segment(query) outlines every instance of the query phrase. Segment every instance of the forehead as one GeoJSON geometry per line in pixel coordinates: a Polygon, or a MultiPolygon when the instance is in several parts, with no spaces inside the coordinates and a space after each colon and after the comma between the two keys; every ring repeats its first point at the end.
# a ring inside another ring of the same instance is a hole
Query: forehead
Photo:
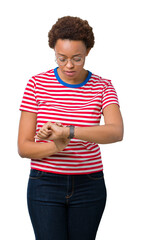
{"type": "Polygon", "coordinates": [[[84,43],[82,42],[84,41],[79,41],[64,39],[66,40],[58,39],[57,41],[54,49],[56,53],[58,53],[62,54],[66,56],[70,56],[78,54],[84,54],[86,51],[86,47],[84,43]]]}

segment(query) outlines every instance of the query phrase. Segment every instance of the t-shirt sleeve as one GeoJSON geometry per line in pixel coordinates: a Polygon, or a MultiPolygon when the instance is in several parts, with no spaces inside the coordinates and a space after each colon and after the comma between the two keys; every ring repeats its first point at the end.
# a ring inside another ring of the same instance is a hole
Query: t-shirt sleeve
{"type": "Polygon", "coordinates": [[[36,100],[36,96],[35,87],[36,86],[35,81],[32,77],[31,80],[30,78],[26,86],[22,100],[20,107],[21,112],[22,111],[26,111],[34,113],[37,113],[38,109],[38,105],[36,100]]]}
{"type": "Polygon", "coordinates": [[[117,104],[119,107],[119,102],[117,94],[115,89],[110,80],[109,80],[105,87],[104,87],[102,99],[102,112],[104,108],[111,104],[117,104]]]}

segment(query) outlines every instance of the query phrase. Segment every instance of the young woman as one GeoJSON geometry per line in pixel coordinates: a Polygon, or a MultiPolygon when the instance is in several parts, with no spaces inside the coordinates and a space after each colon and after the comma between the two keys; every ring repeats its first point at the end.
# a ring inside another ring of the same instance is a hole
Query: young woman
{"type": "Polygon", "coordinates": [[[123,123],[120,111],[116,92],[110,80],[104,79],[88,71],[84,68],[85,60],[94,44],[94,35],[92,29],[87,22],[79,18],[67,16],[59,19],[53,26],[49,33],[49,46],[54,49],[56,60],[58,67],[32,77],[28,82],[26,87],[20,108],[21,114],[19,129],[18,146],[20,157],[31,159],[31,170],[29,179],[27,195],[29,212],[36,238],[36,240],[88,240],[95,239],[97,230],[104,210],[106,199],[106,189],[104,179],[102,162],[100,149],[98,144],[106,144],[121,141],[123,137],[123,123]],[[105,125],[100,125],[101,114],[104,114],[105,125]]]}

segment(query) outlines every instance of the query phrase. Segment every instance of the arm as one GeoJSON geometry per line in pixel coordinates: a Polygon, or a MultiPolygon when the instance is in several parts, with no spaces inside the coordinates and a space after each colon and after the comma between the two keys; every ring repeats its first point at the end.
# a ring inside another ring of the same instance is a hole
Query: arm
{"type": "MultiPolygon", "coordinates": [[[[74,136],[76,139],[80,139],[85,141],[92,142],[100,144],[104,144],[113,143],[119,141],[121,141],[123,137],[123,123],[121,114],[118,105],[114,104],[112,104],[104,108],[103,112],[105,125],[88,127],[77,127],[76,125],[74,132],[74,136]]],[[[40,130],[37,136],[42,139],[44,136],[45,138],[44,139],[52,140],[62,138],[67,138],[69,135],[69,128],[65,127],[58,127],[53,124],[49,122],[45,126],[45,128],[50,129],[52,129],[52,134],[48,137],[44,131],[44,135],[40,130]]]]}
{"type": "Polygon", "coordinates": [[[19,126],[18,143],[18,151],[20,156],[24,158],[33,158],[31,159],[43,158],[54,154],[64,149],[66,145],[65,142],[59,142],[53,143],[55,142],[43,143],[39,143],[35,142],[35,138],[34,138],[36,130],[36,125],[37,115],[34,113],[23,111],[21,113],[21,117],[19,126]]]}
{"type": "Polygon", "coordinates": [[[103,112],[105,125],[89,127],[76,127],[75,130],[75,138],[80,139],[91,142],[94,142],[100,144],[105,144],[117,142],[122,140],[123,138],[123,123],[122,118],[119,107],[115,104],[112,104],[104,108],[103,112]]]}

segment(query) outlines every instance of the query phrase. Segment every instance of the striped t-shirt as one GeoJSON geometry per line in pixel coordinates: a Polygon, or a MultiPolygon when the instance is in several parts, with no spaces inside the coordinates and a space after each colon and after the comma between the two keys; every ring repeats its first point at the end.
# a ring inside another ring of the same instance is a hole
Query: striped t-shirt
{"type": "MultiPolygon", "coordinates": [[[[37,114],[37,119],[36,134],[43,124],[49,121],[54,122],[60,122],[64,125],[72,125],[82,127],[89,127],[99,125],[103,109],[110,104],[118,104],[118,98],[115,90],[110,80],[104,79],[90,72],[84,82],[76,85],[68,84],[61,80],[57,72],[57,68],[45,72],[34,76],[28,81],[24,94],[20,108],[21,111],[29,111],[37,114]]],[[[89,174],[94,172],[103,171],[103,166],[101,156],[100,148],[98,144],[73,138],[64,150],[43,159],[31,159],[31,168],[33,169],[60,174],[89,174]]],[[[48,141],[35,140],[39,142],[50,142],[48,141]]]]}

